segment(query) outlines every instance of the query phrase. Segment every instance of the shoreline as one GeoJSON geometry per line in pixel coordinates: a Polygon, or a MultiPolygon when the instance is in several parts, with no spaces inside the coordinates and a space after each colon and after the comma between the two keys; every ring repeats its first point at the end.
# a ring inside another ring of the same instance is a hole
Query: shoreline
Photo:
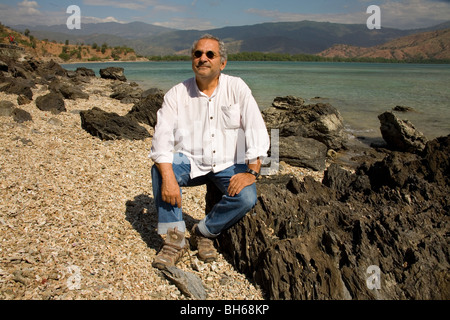
{"type": "MultiPolygon", "coordinates": [[[[264,77],[267,73],[264,68],[265,62],[256,62],[250,65],[248,70],[240,71],[243,66],[245,70],[246,63],[241,63],[229,66],[225,73],[241,77],[248,82],[262,110],[271,106],[274,98],[278,96],[294,95],[304,98],[311,103],[329,103],[339,110],[350,130],[353,134],[367,139],[380,138],[378,115],[394,108],[398,105],[408,105],[417,109],[417,112],[397,113],[400,118],[409,120],[414,124],[431,139],[448,134],[445,123],[441,119],[446,119],[450,117],[445,108],[437,119],[438,110],[442,108],[442,97],[438,98],[436,108],[429,106],[432,115],[427,111],[424,117],[420,116],[420,112],[425,112],[430,104],[422,99],[410,101],[409,95],[405,92],[398,97],[395,90],[385,95],[379,90],[371,89],[370,95],[380,93],[381,99],[369,99],[356,93],[340,94],[342,90],[335,92],[337,87],[344,84],[335,84],[333,80],[320,80],[319,86],[324,86],[324,90],[313,90],[295,86],[292,78],[272,85],[264,83],[264,77]],[[258,72],[262,67],[261,79],[257,78],[258,74],[254,75],[253,71],[258,72]],[[316,101],[315,96],[327,97],[316,101]],[[366,129],[371,129],[367,133],[366,129]]],[[[134,66],[128,62],[124,66],[128,81],[134,81],[144,88],[158,87],[166,91],[182,79],[186,71],[175,71],[176,67],[184,63],[187,69],[188,62],[166,62],[152,66],[151,62],[144,61],[134,66]],[[166,69],[170,72],[175,72],[174,76],[164,74],[166,69]],[[140,70],[146,69],[145,73],[140,70]]],[[[314,64],[307,64],[303,67],[297,68],[313,75],[316,70],[315,64],[324,72],[332,72],[336,69],[346,73],[347,67],[319,62],[314,64]]],[[[379,73],[378,67],[367,66],[369,72],[379,73]]],[[[359,72],[360,67],[353,65],[348,72],[359,72]]],[[[413,68],[411,72],[419,72],[424,65],[418,65],[418,69],[413,68]]],[[[278,74],[282,74],[290,67],[284,66],[278,74]]],[[[390,70],[391,65],[385,65],[384,70],[390,70]]],[[[101,62],[98,66],[107,66],[108,63],[101,62]]],[[[403,66],[399,66],[399,72],[404,70],[403,66]]],[[[87,68],[92,68],[92,64],[86,64],[87,68]]],[[[364,90],[363,85],[358,90],[364,90]]],[[[364,74],[356,74],[362,77],[364,74]]],[[[435,67],[431,67],[432,72],[435,67]]],[[[440,77],[444,77],[445,73],[440,77]]]]}
{"type": "Polygon", "coordinates": [[[64,67],[64,65],[86,64],[105,63],[105,64],[110,63],[132,63],[147,62],[151,62],[150,60],[146,59],[147,60],[121,61],[114,60],[108,61],[81,61],[73,62],[75,61],[67,62],[63,62],[59,63],[60,65],[64,67]]]}

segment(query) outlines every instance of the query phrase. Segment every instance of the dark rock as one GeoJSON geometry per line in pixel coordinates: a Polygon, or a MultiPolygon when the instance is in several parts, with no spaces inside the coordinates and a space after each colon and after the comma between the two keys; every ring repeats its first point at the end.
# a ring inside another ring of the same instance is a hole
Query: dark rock
{"type": "Polygon", "coordinates": [[[82,128],[92,135],[98,137],[103,140],[115,140],[119,139],[142,140],[151,136],[146,129],[138,124],[138,122],[128,117],[120,116],[115,113],[108,113],[96,107],[92,109],[87,111],[81,111],[80,114],[82,128]]]}
{"type": "Polygon", "coordinates": [[[12,102],[6,101],[0,101],[0,116],[7,116],[5,117],[11,116],[14,108],[14,104],[12,102]]]}
{"type": "Polygon", "coordinates": [[[164,95],[164,93],[161,89],[157,88],[151,88],[142,92],[141,97],[141,98],[145,98],[150,95],[154,95],[159,94],[164,95]]]}
{"type": "Polygon", "coordinates": [[[427,143],[424,152],[424,161],[425,165],[428,170],[428,174],[427,177],[430,182],[435,182],[439,185],[446,186],[450,185],[450,134],[449,136],[443,137],[438,138],[427,143]]]}
{"type": "Polygon", "coordinates": [[[22,95],[19,95],[17,99],[18,104],[21,105],[25,105],[31,103],[31,100],[26,97],[22,95]]]}
{"type": "Polygon", "coordinates": [[[65,104],[63,99],[61,95],[52,92],[46,95],[42,96],[41,96],[36,99],[36,106],[42,111],[49,111],[54,114],[59,114],[59,113],[67,111],[65,107],[65,104]]]}
{"type": "Polygon", "coordinates": [[[51,61],[41,64],[36,71],[41,77],[48,81],[50,81],[56,78],[56,76],[66,77],[67,75],[67,70],[63,68],[57,63],[52,60],[51,61]]]}
{"type": "Polygon", "coordinates": [[[141,123],[147,124],[152,127],[156,126],[157,118],[157,112],[162,106],[164,99],[164,94],[160,93],[155,94],[149,94],[144,98],[134,105],[127,115],[135,119],[141,123]]]}
{"type": "Polygon", "coordinates": [[[325,170],[327,154],[327,147],[322,143],[316,140],[299,136],[290,136],[288,137],[280,137],[279,144],[279,159],[293,166],[310,168],[317,171],[325,170]]]}
{"type": "MultiPolygon", "coordinates": [[[[448,300],[450,296],[450,268],[448,244],[450,197],[448,155],[450,151],[450,136],[429,141],[423,155],[388,151],[383,159],[369,165],[364,163],[352,173],[334,164],[329,167],[322,183],[308,177],[302,181],[286,176],[265,177],[257,182],[258,201],[254,209],[230,229],[226,230],[218,239],[219,249],[235,267],[259,284],[269,299],[413,299],[429,299],[448,300]],[[370,275],[368,271],[370,266],[377,266],[380,271],[379,290],[368,285],[370,275]]],[[[212,186],[208,186],[206,212],[216,203],[220,193],[212,186]]]]}
{"type": "Polygon", "coordinates": [[[288,96],[284,97],[276,97],[273,102],[272,106],[278,109],[283,109],[287,110],[297,106],[299,107],[303,106],[305,101],[302,98],[298,97],[291,96],[288,96]]]}
{"type": "Polygon", "coordinates": [[[197,300],[202,300],[206,299],[207,295],[206,291],[201,280],[198,276],[191,272],[184,271],[174,266],[170,266],[161,271],[167,278],[179,288],[181,292],[187,296],[197,300]]]}
{"type": "Polygon", "coordinates": [[[393,111],[402,112],[410,112],[414,111],[414,108],[406,106],[397,106],[393,108],[393,111]]]}
{"type": "Polygon", "coordinates": [[[32,117],[30,113],[24,110],[19,108],[15,108],[12,113],[13,119],[16,122],[21,123],[29,121],[32,121],[32,117]]]}
{"type": "Polygon", "coordinates": [[[11,94],[23,95],[24,96],[30,100],[32,100],[33,96],[33,94],[31,88],[34,87],[34,83],[31,81],[18,78],[18,79],[14,78],[13,79],[9,79],[8,84],[5,85],[0,88],[0,91],[11,94]]]}
{"type": "Polygon", "coordinates": [[[136,103],[140,100],[142,93],[142,89],[138,87],[132,86],[126,83],[120,83],[120,84],[112,86],[113,93],[110,96],[110,98],[116,99],[121,101],[121,103],[136,103]]]}
{"type": "Polygon", "coordinates": [[[272,129],[278,129],[280,136],[299,136],[314,139],[323,143],[330,149],[339,150],[344,148],[348,138],[343,124],[343,120],[339,112],[334,107],[329,104],[317,103],[319,104],[303,105],[303,99],[289,96],[284,98],[280,97],[274,100],[273,106],[262,111],[263,116],[269,131],[272,129]]]}
{"type": "Polygon", "coordinates": [[[55,79],[55,80],[50,83],[49,88],[50,91],[55,93],[60,94],[66,99],[76,100],[77,99],[89,99],[89,95],[88,94],[83,92],[79,87],[73,84],[60,81],[55,79]]]}
{"type": "Polygon", "coordinates": [[[324,175],[323,184],[328,187],[339,192],[343,193],[347,192],[348,188],[349,188],[353,181],[354,177],[349,171],[343,168],[335,163],[332,163],[326,171],[324,175]]]}
{"type": "Polygon", "coordinates": [[[387,143],[389,148],[397,151],[419,153],[423,151],[427,142],[427,138],[422,133],[417,130],[411,122],[397,118],[392,112],[386,112],[378,116],[381,124],[380,130],[383,138],[387,143]]]}
{"type": "Polygon", "coordinates": [[[9,69],[8,64],[5,62],[1,60],[1,57],[0,60],[0,71],[5,71],[6,73],[9,69]]]}
{"type": "Polygon", "coordinates": [[[124,74],[124,68],[118,67],[107,67],[109,68],[100,69],[100,74],[101,78],[105,79],[109,79],[123,81],[123,82],[127,81],[127,80],[124,74]]]}
{"type": "Polygon", "coordinates": [[[83,67],[78,67],[75,71],[76,74],[83,77],[96,77],[95,72],[94,70],[83,67]]]}

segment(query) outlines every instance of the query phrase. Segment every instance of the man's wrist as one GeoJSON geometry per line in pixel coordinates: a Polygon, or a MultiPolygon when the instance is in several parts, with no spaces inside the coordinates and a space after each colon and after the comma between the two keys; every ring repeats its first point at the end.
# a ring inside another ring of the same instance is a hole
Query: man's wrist
{"type": "Polygon", "coordinates": [[[260,176],[260,173],[253,170],[249,168],[245,171],[248,173],[254,175],[257,180],[260,176]]]}

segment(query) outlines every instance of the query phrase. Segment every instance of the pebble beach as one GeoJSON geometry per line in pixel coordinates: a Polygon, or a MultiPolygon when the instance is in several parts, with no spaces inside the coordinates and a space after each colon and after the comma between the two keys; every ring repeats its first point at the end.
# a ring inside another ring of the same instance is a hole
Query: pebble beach
{"type": "MultiPolygon", "coordinates": [[[[105,111],[125,115],[133,106],[110,98],[112,81],[96,77],[82,85],[83,91],[89,94],[89,99],[65,100],[66,111],[57,115],[39,110],[33,102],[19,107],[31,114],[33,120],[20,123],[14,121],[12,117],[0,116],[0,299],[7,300],[184,300],[189,299],[157,269],[153,268],[151,264],[163,241],[156,231],[157,219],[153,203],[150,169],[153,164],[148,155],[151,145],[151,138],[141,141],[122,140],[104,141],[92,136],[81,128],[80,111],[98,107],[105,111]]],[[[221,253],[217,262],[205,264],[197,259],[195,251],[189,251],[177,266],[200,277],[207,293],[207,300],[264,300],[264,292],[232,267],[221,253]]],[[[204,217],[206,187],[183,188],[183,208],[188,228],[204,217]]],[[[319,181],[324,173],[293,167],[282,162],[279,173],[301,176],[311,175],[319,181]]],[[[17,107],[17,95],[0,92],[0,101],[10,101],[17,107]]],[[[46,85],[37,85],[33,90],[34,98],[49,93],[46,85]]],[[[154,130],[147,125],[147,129],[151,134],[154,130]]]]}

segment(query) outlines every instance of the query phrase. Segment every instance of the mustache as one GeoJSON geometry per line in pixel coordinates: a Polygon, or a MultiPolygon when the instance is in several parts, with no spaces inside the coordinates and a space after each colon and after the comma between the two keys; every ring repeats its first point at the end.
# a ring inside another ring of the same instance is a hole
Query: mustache
{"type": "Polygon", "coordinates": [[[209,63],[207,62],[198,62],[196,65],[196,67],[210,67],[209,63]]]}

